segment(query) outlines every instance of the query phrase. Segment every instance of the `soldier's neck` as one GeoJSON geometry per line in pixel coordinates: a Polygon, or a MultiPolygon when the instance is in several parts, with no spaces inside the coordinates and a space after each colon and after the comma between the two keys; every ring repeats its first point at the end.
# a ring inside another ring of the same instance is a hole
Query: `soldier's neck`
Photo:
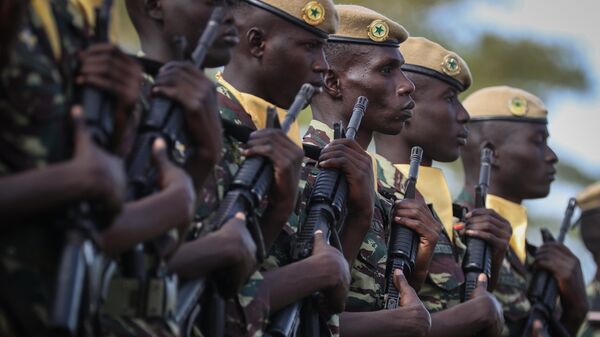
{"type": "Polygon", "coordinates": [[[226,81],[239,91],[245,93],[261,98],[271,103],[275,104],[270,97],[269,98],[262,86],[259,83],[263,81],[257,80],[257,76],[250,71],[248,71],[248,67],[240,66],[234,56],[230,63],[223,69],[223,79],[226,81]]]}
{"type": "MultiPolygon", "coordinates": [[[[391,137],[384,137],[377,147],[377,153],[383,156],[390,161],[395,164],[410,164],[410,155],[412,146],[406,142],[403,138],[396,136],[393,138],[393,142],[390,143],[391,137]],[[383,142],[383,139],[388,140],[383,142]]],[[[422,159],[421,166],[432,166],[432,161],[427,155],[427,153],[423,153],[423,157],[422,159]]]]}
{"type": "MultiPolygon", "coordinates": [[[[345,116],[343,112],[339,111],[335,108],[334,104],[328,105],[318,104],[311,105],[313,119],[317,120],[331,127],[336,123],[342,121],[345,128],[349,122],[349,117],[345,116]]],[[[363,127],[363,124],[361,123],[355,138],[359,145],[366,151],[371,141],[373,136],[373,132],[363,127]]]]}
{"type": "Polygon", "coordinates": [[[515,195],[509,191],[504,190],[502,184],[494,183],[493,178],[492,179],[488,192],[488,193],[507,200],[520,205],[523,201],[523,199],[515,195]]]}

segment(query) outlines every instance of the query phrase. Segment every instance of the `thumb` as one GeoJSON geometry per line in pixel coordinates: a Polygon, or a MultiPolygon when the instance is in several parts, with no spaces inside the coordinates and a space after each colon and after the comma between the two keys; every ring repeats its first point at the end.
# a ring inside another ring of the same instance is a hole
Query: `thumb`
{"type": "Polygon", "coordinates": [[[483,273],[481,273],[478,277],[477,284],[477,288],[483,290],[483,291],[487,291],[488,281],[487,275],[483,273]]]}
{"type": "Polygon", "coordinates": [[[327,244],[325,241],[323,231],[321,230],[316,230],[314,234],[313,252],[313,256],[317,251],[324,249],[327,244]]]}
{"type": "Polygon", "coordinates": [[[413,288],[409,285],[407,280],[402,270],[400,269],[395,269],[393,277],[394,286],[398,289],[400,296],[400,306],[405,306],[418,301],[418,297],[415,292],[413,288]]]}
{"type": "Polygon", "coordinates": [[[73,132],[75,148],[75,156],[86,148],[86,147],[91,141],[90,135],[87,131],[85,122],[84,113],[82,107],[78,105],[76,105],[71,108],[71,116],[73,123],[73,132]]]}
{"type": "Polygon", "coordinates": [[[171,163],[167,155],[166,143],[163,138],[157,137],[153,142],[152,146],[152,150],[153,158],[155,164],[160,172],[160,173],[164,173],[166,169],[171,163]]]}
{"type": "Polygon", "coordinates": [[[234,217],[229,219],[226,224],[226,225],[228,224],[232,225],[237,224],[245,225],[246,217],[246,215],[242,212],[237,212],[234,216],[234,217]]]}

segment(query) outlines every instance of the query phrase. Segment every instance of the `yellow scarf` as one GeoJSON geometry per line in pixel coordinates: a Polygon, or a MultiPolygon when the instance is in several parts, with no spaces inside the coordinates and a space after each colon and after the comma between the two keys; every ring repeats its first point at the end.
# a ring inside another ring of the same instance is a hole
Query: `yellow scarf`
{"type": "Polygon", "coordinates": [[[494,195],[488,194],[486,201],[486,207],[493,209],[510,223],[513,231],[510,242],[510,246],[513,250],[521,262],[525,264],[526,256],[526,234],[528,222],[527,214],[527,210],[524,206],[512,202],[494,195]]]}
{"type": "MultiPolygon", "coordinates": [[[[333,129],[324,123],[320,121],[312,119],[309,125],[310,126],[317,130],[325,133],[327,137],[330,141],[334,139],[334,133],[333,129]]],[[[375,186],[374,187],[377,193],[378,170],[378,155],[374,153],[367,151],[367,152],[371,157],[373,170],[373,174],[375,186]]]]}
{"type": "MultiPolygon", "coordinates": [[[[420,166],[419,170],[419,174],[417,182],[417,189],[423,196],[428,204],[432,205],[434,210],[440,219],[449,237],[453,240],[453,220],[452,197],[448,187],[448,185],[443,172],[441,169],[427,166],[420,166]]],[[[407,177],[409,170],[409,164],[396,164],[395,167],[407,177]]]]}
{"type": "MultiPolygon", "coordinates": [[[[279,117],[280,121],[283,121],[287,112],[286,110],[275,106],[261,98],[247,93],[243,93],[239,91],[226,81],[223,78],[222,73],[217,73],[216,78],[217,82],[228,90],[242,106],[242,107],[250,116],[257,129],[261,129],[266,127],[267,114],[267,110],[270,106],[275,108],[279,117]]],[[[299,131],[299,124],[297,121],[292,124],[288,133],[288,137],[298,145],[301,146],[301,141],[299,131]]]]}
{"type": "Polygon", "coordinates": [[[61,44],[57,26],[56,22],[51,9],[51,3],[47,0],[32,0],[31,3],[33,10],[40,20],[42,24],[44,30],[46,34],[51,47],[53,55],[56,61],[60,60],[62,55],[61,44]]]}
{"type": "MultiPolygon", "coordinates": [[[[126,6],[125,1],[115,1],[111,9],[110,20],[110,26],[109,30],[110,40],[120,46],[125,51],[131,54],[138,54],[141,50],[141,43],[136,30],[129,16],[126,6]]],[[[70,0],[79,4],[85,13],[86,18],[93,28],[95,24],[95,14],[94,9],[102,5],[103,0],[70,0]]]]}

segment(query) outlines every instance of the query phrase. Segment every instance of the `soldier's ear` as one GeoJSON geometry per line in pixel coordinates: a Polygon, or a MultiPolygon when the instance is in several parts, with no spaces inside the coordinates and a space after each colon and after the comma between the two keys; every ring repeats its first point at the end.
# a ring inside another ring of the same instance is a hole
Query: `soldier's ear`
{"type": "Polygon", "coordinates": [[[164,14],[162,8],[162,0],[144,0],[144,9],[148,16],[153,19],[155,20],[162,21],[164,18],[164,14]]]}
{"type": "Polygon", "coordinates": [[[342,93],[341,82],[337,74],[333,69],[329,69],[325,72],[323,81],[324,85],[323,89],[327,93],[334,98],[342,98],[342,93]]]}
{"type": "Polygon", "coordinates": [[[247,31],[246,35],[246,39],[248,46],[249,51],[251,55],[259,59],[263,56],[265,48],[265,39],[266,35],[263,29],[256,27],[252,27],[247,31]]]}

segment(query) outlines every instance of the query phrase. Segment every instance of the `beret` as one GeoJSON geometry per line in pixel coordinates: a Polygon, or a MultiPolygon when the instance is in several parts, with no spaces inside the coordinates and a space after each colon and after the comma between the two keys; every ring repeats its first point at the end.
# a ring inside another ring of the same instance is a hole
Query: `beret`
{"type": "Polygon", "coordinates": [[[470,115],[470,122],[493,120],[515,121],[547,124],[547,117],[548,111],[541,99],[534,95],[524,90],[507,86],[495,86],[481,89],[471,94],[463,101],[463,105],[470,115]]]}

